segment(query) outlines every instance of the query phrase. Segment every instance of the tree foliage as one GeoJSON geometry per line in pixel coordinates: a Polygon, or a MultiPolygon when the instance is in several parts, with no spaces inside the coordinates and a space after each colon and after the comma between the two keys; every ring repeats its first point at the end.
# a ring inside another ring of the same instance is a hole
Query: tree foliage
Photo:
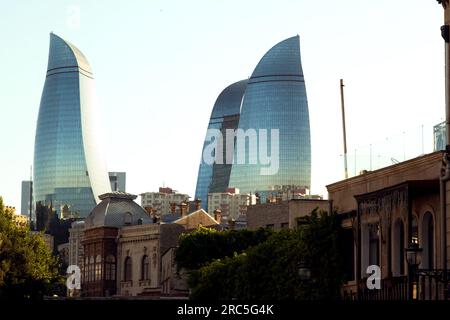
{"type": "Polygon", "coordinates": [[[307,225],[296,230],[284,230],[272,234],[265,240],[241,253],[215,260],[197,269],[190,272],[188,283],[191,289],[191,298],[203,300],[242,299],[266,300],[271,299],[279,300],[332,299],[338,299],[340,287],[343,281],[343,270],[341,256],[339,250],[339,226],[336,215],[314,211],[311,216],[307,218],[307,225]],[[306,281],[299,276],[299,264],[306,261],[311,271],[311,278],[306,281]]]}
{"type": "Polygon", "coordinates": [[[59,275],[59,262],[51,253],[46,244],[41,234],[31,234],[29,228],[17,226],[14,221],[13,211],[4,206],[2,198],[0,196],[0,298],[5,299],[22,299],[26,298],[33,299],[41,297],[47,294],[51,294],[56,285],[61,283],[62,279],[59,275]]]}
{"type": "Polygon", "coordinates": [[[180,238],[179,246],[176,252],[176,259],[178,267],[190,270],[197,269],[214,260],[225,257],[232,257],[235,253],[239,253],[266,240],[273,232],[267,229],[260,229],[255,231],[245,230],[238,231],[230,230],[220,232],[214,229],[199,227],[195,232],[183,234],[180,238]]]}

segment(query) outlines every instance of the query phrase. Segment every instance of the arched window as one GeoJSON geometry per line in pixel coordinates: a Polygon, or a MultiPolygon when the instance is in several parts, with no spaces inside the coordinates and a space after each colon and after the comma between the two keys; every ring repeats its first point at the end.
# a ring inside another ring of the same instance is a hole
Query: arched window
{"type": "Polygon", "coordinates": [[[83,275],[83,281],[88,282],[89,282],[88,268],[89,264],[89,258],[87,257],[86,256],[84,260],[83,275]]]}
{"type": "Polygon", "coordinates": [[[426,212],[423,217],[422,224],[422,236],[421,247],[423,248],[421,268],[426,269],[430,269],[434,268],[434,256],[435,252],[434,247],[434,233],[435,235],[433,216],[430,212],[426,212]]]}
{"type": "Polygon", "coordinates": [[[141,268],[141,280],[148,280],[149,278],[149,257],[146,255],[144,255],[142,259],[141,268]]]}
{"type": "Polygon", "coordinates": [[[393,248],[392,252],[393,270],[394,277],[395,276],[405,275],[405,244],[406,246],[404,225],[402,219],[397,219],[394,225],[393,236],[393,242],[392,244],[393,248]]]}
{"type": "Polygon", "coordinates": [[[115,280],[116,267],[115,263],[115,259],[113,255],[108,255],[105,260],[105,280],[115,280]]]}
{"type": "Polygon", "coordinates": [[[412,218],[412,242],[418,244],[419,242],[418,222],[418,219],[416,215],[413,215],[412,218]]]}
{"type": "Polygon", "coordinates": [[[89,281],[93,281],[95,280],[94,277],[94,271],[95,261],[93,256],[91,256],[89,260],[89,281]]]}
{"type": "Polygon", "coordinates": [[[127,225],[131,225],[132,223],[132,213],[128,212],[126,212],[124,216],[124,224],[127,225]]]}
{"type": "Polygon", "coordinates": [[[132,279],[132,262],[131,257],[126,257],[124,263],[124,275],[123,280],[126,281],[131,281],[132,279]]]}
{"type": "Polygon", "coordinates": [[[98,255],[96,256],[95,265],[95,280],[102,280],[102,259],[100,255],[98,255]]]}
{"type": "Polygon", "coordinates": [[[379,235],[380,231],[378,222],[377,224],[372,224],[368,226],[369,232],[369,265],[379,265],[379,246],[380,244],[379,239],[379,235]]]}

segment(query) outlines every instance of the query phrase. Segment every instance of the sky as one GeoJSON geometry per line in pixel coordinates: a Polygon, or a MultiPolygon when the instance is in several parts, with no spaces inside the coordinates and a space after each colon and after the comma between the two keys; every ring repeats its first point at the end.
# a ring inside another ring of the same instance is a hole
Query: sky
{"type": "Polygon", "coordinates": [[[271,0],[109,1],[77,0],[26,1],[0,0],[0,193],[6,204],[20,208],[21,181],[29,179],[33,156],[35,130],[48,59],[49,33],[53,32],[77,46],[86,56],[92,67],[96,83],[103,142],[109,171],[127,171],[127,191],[136,194],[155,190],[164,185],[193,196],[205,133],[213,105],[220,92],[231,83],[249,77],[264,53],[280,41],[298,34],[300,38],[301,53],[310,113],[312,156],[312,193],[326,195],[326,185],[344,179],[342,131],[339,80],[344,78],[349,170],[352,175],[363,169],[375,169],[396,160],[400,161],[432,150],[433,126],[444,119],[444,43],[440,34],[440,27],[443,23],[443,9],[436,1],[412,0],[271,0]]]}

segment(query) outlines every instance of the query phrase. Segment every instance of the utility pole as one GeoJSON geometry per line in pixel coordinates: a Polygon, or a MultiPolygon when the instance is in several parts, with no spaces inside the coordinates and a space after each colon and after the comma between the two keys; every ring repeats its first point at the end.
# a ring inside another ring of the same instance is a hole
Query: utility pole
{"type": "Polygon", "coordinates": [[[347,150],[346,131],[345,112],[344,99],[344,93],[343,89],[344,85],[343,83],[343,79],[340,79],[340,89],[341,103],[342,119],[343,135],[344,155],[344,159],[345,179],[349,178],[348,177],[348,173],[347,154],[347,150]]]}

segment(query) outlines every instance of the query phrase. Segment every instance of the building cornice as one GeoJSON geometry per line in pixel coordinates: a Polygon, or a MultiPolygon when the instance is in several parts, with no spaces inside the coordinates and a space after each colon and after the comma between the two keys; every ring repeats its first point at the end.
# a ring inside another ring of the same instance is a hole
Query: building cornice
{"type": "MultiPolygon", "coordinates": [[[[343,190],[355,185],[356,184],[360,184],[380,178],[397,174],[410,171],[413,169],[423,165],[433,165],[442,160],[443,155],[444,151],[437,151],[432,153],[417,157],[403,162],[379,169],[362,174],[351,178],[333,183],[326,186],[328,192],[335,192],[343,190]]],[[[436,172],[436,178],[440,177],[439,176],[439,172],[436,172]]]]}

